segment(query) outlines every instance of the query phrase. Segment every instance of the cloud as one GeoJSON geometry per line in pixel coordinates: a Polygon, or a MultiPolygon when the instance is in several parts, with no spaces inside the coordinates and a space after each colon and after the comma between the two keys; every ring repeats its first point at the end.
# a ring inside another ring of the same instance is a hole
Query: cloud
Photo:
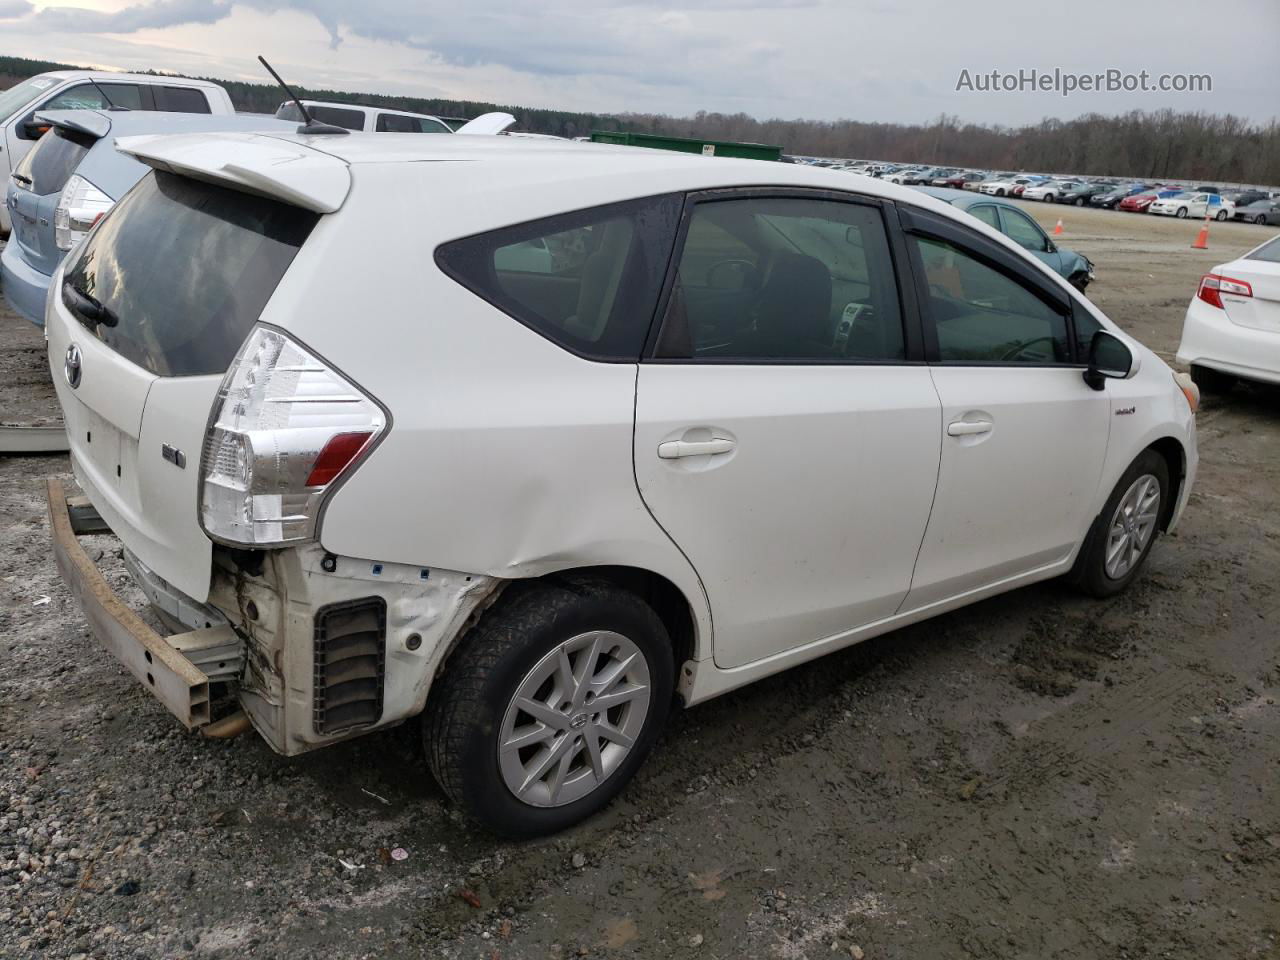
{"type": "Polygon", "coordinates": [[[113,33],[126,34],[148,29],[159,29],[190,24],[211,24],[223,19],[231,14],[231,0],[151,0],[151,2],[132,5],[113,12],[106,12],[71,6],[52,6],[41,9],[29,19],[28,25],[44,30],[78,33],[113,33]]]}
{"type": "Polygon", "coordinates": [[[0,0],[0,20],[14,20],[23,17],[29,13],[34,9],[32,4],[26,0],[0,0]]]}

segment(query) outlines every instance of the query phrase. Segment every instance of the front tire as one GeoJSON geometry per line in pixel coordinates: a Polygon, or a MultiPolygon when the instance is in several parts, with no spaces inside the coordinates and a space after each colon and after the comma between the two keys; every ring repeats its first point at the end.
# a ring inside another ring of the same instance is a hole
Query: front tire
{"type": "Polygon", "coordinates": [[[1187,218],[1188,214],[1188,209],[1185,207],[1178,207],[1176,214],[1177,218],[1183,219],[1187,218]]]}
{"type": "Polygon", "coordinates": [[[1215,220],[1219,222],[1227,220],[1227,216],[1226,211],[1219,211],[1215,216],[1215,220]]]}
{"type": "Polygon", "coordinates": [[[1153,450],[1145,450],[1134,462],[1120,479],[1089,531],[1070,577],[1081,590],[1097,598],[1110,597],[1124,590],[1138,575],[1158,537],[1170,489],[1168,466],[1163,457],[1153,450]]]}
{"type": "Polygon", "coordinates": [[[661,619],[638,596],[602,580],[580,577],[512,586],[467,635],[432,692],[423,732],[429,765],[445,793],[480,825],[509,838],[522,839],[558,832],[600,811],[622,790],[651,750],[670,709],[674,687],[672,644],[661,619]]]}

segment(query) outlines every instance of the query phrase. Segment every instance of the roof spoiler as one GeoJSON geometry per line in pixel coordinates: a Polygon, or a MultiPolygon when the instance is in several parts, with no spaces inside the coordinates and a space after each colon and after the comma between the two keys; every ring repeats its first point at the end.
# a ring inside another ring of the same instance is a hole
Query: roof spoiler
{"type": "Polygon", "coordinates": [[[101,139],[107,135],[111,128],[110,119],[93,110],[83,109],[70,109],[68,110],[58,110],[38,111],[34,116],[35,120],[65,129],[71,130],[101,139]]]}
{"type": "Polygon", "coordinates": [[[469,121],[458,128],[454,134],[473,135],[496,135],[506,130],[517,122],[513,115],[503,112],[489,112],[469,121]]]}
{"type": "Polygon", "coordinates": [[[348,165],[338,158],[297,143],[266,135],[247,133],[195,134],[122,137],[116,141],[117,149],[156,169],[231,186],[273,197],[318,213],[332,213],[340,208],[352,184],[348,165]]]}

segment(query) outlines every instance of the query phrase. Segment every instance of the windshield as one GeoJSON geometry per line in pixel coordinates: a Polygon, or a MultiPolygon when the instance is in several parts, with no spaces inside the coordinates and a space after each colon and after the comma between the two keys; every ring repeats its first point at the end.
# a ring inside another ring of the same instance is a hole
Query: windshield
{"type": "Polygon", "coordinates": [[[125,358],[161,377],[223,374],[318,218],[316,214],[281,202],[158,171],[145,177],[127,194],[84,243],[65,276],[64,300],[87,328],[125,358]]]}
{"type": "Polygon", "coordinates": [[[36,76],[16,85],[0,93],[0,121],[6,120],[32,103],[42,94],[53,87],[58,81],[52,78],[36,76]]]}

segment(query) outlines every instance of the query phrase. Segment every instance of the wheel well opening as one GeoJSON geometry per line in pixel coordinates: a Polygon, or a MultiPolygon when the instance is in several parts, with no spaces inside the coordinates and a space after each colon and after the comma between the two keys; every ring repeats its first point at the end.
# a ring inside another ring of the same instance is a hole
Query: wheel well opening
{"type": "Polygon", "coordinates": [[[576,574],[584,574],[606,580],[638,596],[651,606],[665,627],[672,642],[674,663],[678,672],[685,661],[693,657],[695,650],[695,629],[693,611],[680,589],[663,576],[643,569],[623,566],[596,566],[560,571],[547,579],[576,574]]]}
{"type": "Polygon", "coordinates": [[[1170,494],[1162,509],[1160,529],[1167,530],[1180,496],[1182,486],[1185,481],[1185,454],[1180,443],[1172,437],[1165,437],[1156,441],[1147,448],[1156,452],[1166,461],[1171,487],[1170,494]]]}

